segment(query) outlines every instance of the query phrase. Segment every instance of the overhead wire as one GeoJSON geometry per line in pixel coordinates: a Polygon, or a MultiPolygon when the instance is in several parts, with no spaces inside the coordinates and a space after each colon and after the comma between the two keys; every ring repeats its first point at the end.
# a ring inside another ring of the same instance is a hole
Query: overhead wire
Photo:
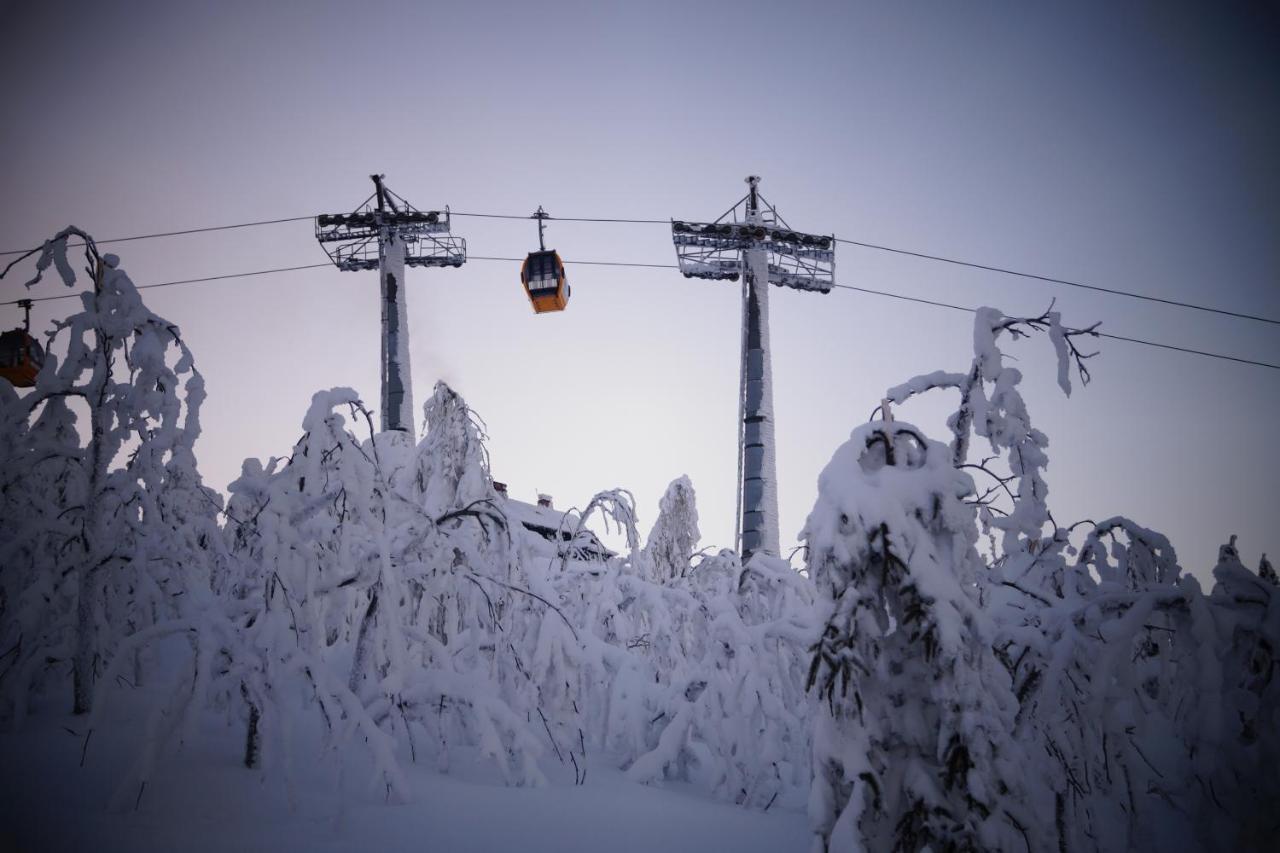
{"type": "MultiPolygon", "coordinates": [[[[1245,312],[1241,312],[1097,285],[958,259],[861,241],[836,237],[834,241],[864,248],[976,269],[1119,296],[1193,310],[1276,325],[1280,325],[1280,319],[1245,312]]],[[[670,225],[671,219],[562,217],[547,215],[546,219],[550,221],[649,224],[670,225]]],[[[526,220],[534,217],[528,215],[498,214],[472,212],[450,211],[450,215],[510,220],[526,220]]]]}
{"type": "Polygon", "coordinates": [[[1280,319],[1224,309],[1128,291],[1026,272],[947,257],[842,238],[835,238],[837,242],[875,250],[1024,278],[1119,296],[1159,303],[1172,306],[1271,324],[1280,325],[1280,319]]]}
{"type": "MultiPolygon", "coordinates": [[[[563,217],[547,215],[543,218],[550,221],[609,223],[640,224],[655,224],[670,225],[672,220],[668,219],[605,218],[587,217],[563,217]]],[[[533,215],[499,214],[454,211],[449,210],[449,216],[456,216],[512,220],[521,220],[536,219],[537,217],[533,215]]]]}
{"type": "MultiPolygon", "coordinates": [[[[1094,333],[1098,337],[1270,369],[1280,370],[1280,364],[1250,359],[1204,350],[1099,331],[1094,333]]],[[[210,282],[329,267],[329,263],[317,263],[154,283],[136,286],[140,290],[210,282]]],[[[833,284],[834,288],[975,314],[976,309],[937,300],[851,285],[833,284]]],[[[616,267],[678,269],[678,264],[583,260],[579,261],[566,261],[566,264],[616,267]]],[[[472,256],[468,260],[507,262],[522,262],[524,258],[499,256],[472,256]]],[[[51,296],[31,297],[32,302],[50,301],[77,297],[77,292],[51,296]]],[[[10,300],[0,305],[14,305],[24,300],[10,300]]]]}
{"type": "MultiPolygon", "coordinates": [[[[141,290],[226,280],[231,279],[259,276],[278,273],[329,267],[330,263],[318,263],[316,264],[302,265],[228,274],[139,285],[135,285],[136,289],[141,290]]],[[[80,297],[80,291],[62,294],[7,301],[0,305],[14,305],[24,301],[37,302],[52,301],[80,297]]]]}
{"type": "MultiPolygon", "coordinates": [[[[94,240],[95,245],[136,241],[141,240],[231,230],[252,227],[279,224],[314,219],[314,216],[300,216],[203,227],[98,240],[94,240]]],[[[0,256],[7,256],[25,254],[35,251],[38,247],[30,249],[10,250],[0,251],[0,256]]],[[[81,247],[85,243],[68,243],[69,248],[81,247]]]]}
{"type": "MultiPolygon", "coordinates": [[[[1273,325],[1280,325],[1280,319],[1243,311],[1238,311],[1087,283],[950,257],[845,238],[834,238],[836,242],[868,249],[1048,283],[1191,310],[1273,325]]],[[[314,216],[298,216],[160,232],[99,240],[96,244],[107,244],[221,231],[310,220],[314,216]]],[[[548,220],[571,222],[639,224],[669,224],[672,220],[613,217],[563,217],[547,216],[548,220]]],[[[450,216],[457,216],[512,220],[527,220],[534,217],[527,215],[488,213],[463,211],[450,211],[450,216]]],[[[31,253],[33,249],[0,251],[0,257],[31,253]]]]}
{"type": "Polygon", "coordinates": [[[1147,346],[1224,360],[1272,369],[1280,370],[1280,364],[1270,363],[1201,350],[1131,337],[1116,335],[1104,332],[1095,332],[1099,337],[1139,344],[1147,346]]]}
{"type": "MultiPolygon", "coordinates": [[[[647,268],[678,269],[678,264],[669,264],[634,262],[600,261],[587,260],[566,260],[562,262],[566,265],[610,266],[647,268]]],[[[467,255],[468,260],[506,261],[515,262],[522,262],[526,259],[515,257],[483,256],[467,255]]]]}
{"type": "MultiPolygon", "coordinates": [[[[1131,338],[1127,336],[1094,330],[1091,336],[1139,344],[1144,346],[1191,353],[1195,355],[1237,362],[1280,371],[1280,364],[1273,364],[1267,361],[1256,361],[1219,352],[1213,352],[1185,347],[1138,338],[1131,338]]],[[[878,291],[865,287],[855,287],[850,284],[833,284],[833,287],[864,293],[871,293],[875,296],[885,296],[908,302],[919,302],[923,305],[930,305],[958,311],[963,311],[967,314],[977,314],[979,310],[961,305],[955,305],[950,302],[940,302],[917,296],[905,296],[900,293],[892,293],[885,291],[878,291]]]]}

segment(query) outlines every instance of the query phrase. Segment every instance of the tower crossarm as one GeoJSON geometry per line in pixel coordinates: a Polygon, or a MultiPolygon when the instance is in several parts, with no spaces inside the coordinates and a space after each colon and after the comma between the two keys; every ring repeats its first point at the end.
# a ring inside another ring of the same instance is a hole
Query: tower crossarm
{"type": "Polygon", "coordinates": [[[672,236],[681,272],[688,278],[737,281],[742,275],[742,253],[758,247],[768,253],[769,281],[775,285],[819,292],[829,292],[834,283],[834,236],[818,235],[760,224],[729,222],[707,223],[672,221],[672,236]]]}
{"type": "Polygon", "coordinates": [[[320,214],[315,220],[315,237],[336,267],[344,271],[371,270],[379,268],[379,239],[393,233],[405,244],[405,265],[413,267],[460,267],[466,260],[466,240],[450,234],[451,220],[449,210],[418,210],[387,189],[387,195],[399,201],[380,208],[374,204],[372,199],[353,212],[320,214]]]}

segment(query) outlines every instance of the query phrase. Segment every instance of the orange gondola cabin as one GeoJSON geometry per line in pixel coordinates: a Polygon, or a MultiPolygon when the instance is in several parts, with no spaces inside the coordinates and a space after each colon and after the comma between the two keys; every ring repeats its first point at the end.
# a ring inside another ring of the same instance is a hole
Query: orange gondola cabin
{"type": "Polygon", "coordinates": [[[528,255],[521,268],[521,282],[536,314],[564,310],[569,298],[570,290],[565,273],[564,264],[555,250],[546,250],[544,239],[544,223],[549,216],[541,206],[531,218],[538,219],[540,249],[528,255]]]}
{"type": "Polygon", "coordinates": [[[554,250],[547,250],[530,253],[522,265],[521,280],[535,313],[540,313],[563,310],[566,306],[569,298],[570,290],[565,273],[563,262],[554,250]]]}
{"type": "Polygon", "coordinates": [[[36,377],[44,361],[44,352],[41,346],[29,333],[30,300],[20,300],[18,304],[27,311],[27,320],[24,328],[15,328],[0,335],[0,376],[6,379],[16,387],[34,387],[36,377]]]}

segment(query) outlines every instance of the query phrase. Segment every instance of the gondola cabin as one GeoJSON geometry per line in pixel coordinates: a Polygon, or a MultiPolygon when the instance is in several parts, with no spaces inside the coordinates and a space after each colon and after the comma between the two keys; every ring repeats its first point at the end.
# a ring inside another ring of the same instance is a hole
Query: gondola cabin
{"type": "Polygon", "coordinates": [[[15,328],[0,335],[0,376],[6,379],[16,387],[34,387],[36,377],[44,361],[44,353],[42,347],[28,332],[21,328],[15,328]]]}
{"type": "Polygon", "coordinates": [[[543,250],[530,253],[523,264],[521,272],[521,280],[535,313],[542,313],[562,310],[566,307],[570,293],[563,262],[554,250],[543,250]]]}

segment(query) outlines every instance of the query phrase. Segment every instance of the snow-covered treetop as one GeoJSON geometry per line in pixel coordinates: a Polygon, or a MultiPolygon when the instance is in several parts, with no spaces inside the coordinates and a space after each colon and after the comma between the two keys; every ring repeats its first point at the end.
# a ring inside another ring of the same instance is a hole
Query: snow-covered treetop
{"type": "Polygon", "coordinates": [[[441,380],[436,383],[433,393],[423,407],[428,431],[417,449],[415,465],[415,488],[421,495],[421,504],[433,517],[450,510],[466,506],[475,501],[494,497],[483,421],[469,408],[463,398],[441,380]]]}
{"type": "Polygon", "coordinates": [[[645,548],[645,558],[654,579],[661,582],[685,575],[689,568],[689,563],[700,537],[694,487],[687,476],[681,476],[670,483],[660,500],[658,517],[649,535],[645,548]]]}
{"type": "MultiPolygon", "coordinates": [[[[938,512],[947,512],[946,529],[971,532],[976,539],[973,510],[959,500],[975,491],[972,477],[953,466],[948,446],[926,438],[914,426],[898,420],[867,423],[854,429],[849,440],[838,449],[819,477],[818,498],[801,534],[810,547],[810,563],[820,575],[827,566],[865,562],[871,534],[883,525],[896,532],[920,528],[922,518],[933,518],[938,512]]],[[[827,579],[814,576],[821,586],[827,579]]]]}
{"type": "Polygon", "coordinates": [[[1066,328],[1052,306],[1038,317],[1010,317],[991,307],[976,310],[973,329],[973,360],[967,373],[935,372],[918,376],[885,392],[888,401],[899,404],[926,391],[951,387],[960,393],[960,405],[947,422],[953,436],[951,448],[954,465],[979,469],[994,479],[995,485],[979,497],[984,523],[1003,532],[1003,554],[1013,556],[1034,551],[1052,520],[1046,502],[1048,487],[1042,474],[1048,465],[1048,438],[1033,426],[1019,387],[1023,377],[1019,369],[1005,364],[1005,355],[998,346],[1001,335],[1016,339],[1046,331],[1055,349],[1058,365],[1057,380],[1064,393],[1071,394],[1070,375],[1072,364],[1086,385],[1090,377],[1085,361],[1097,353],[1083,353],[1076,347],[1075,338],[1096,335],[1097,324],[1084,329],[1066,328]],[[992,472],[984,462],[970,465],[969,447],[973,435],[986,439],[995,457],[1003,457],[1008,476],[992,472]],[[1004,493],[1013,500],[1009,510],[997,510],[987,498],[1004,493]]]}

